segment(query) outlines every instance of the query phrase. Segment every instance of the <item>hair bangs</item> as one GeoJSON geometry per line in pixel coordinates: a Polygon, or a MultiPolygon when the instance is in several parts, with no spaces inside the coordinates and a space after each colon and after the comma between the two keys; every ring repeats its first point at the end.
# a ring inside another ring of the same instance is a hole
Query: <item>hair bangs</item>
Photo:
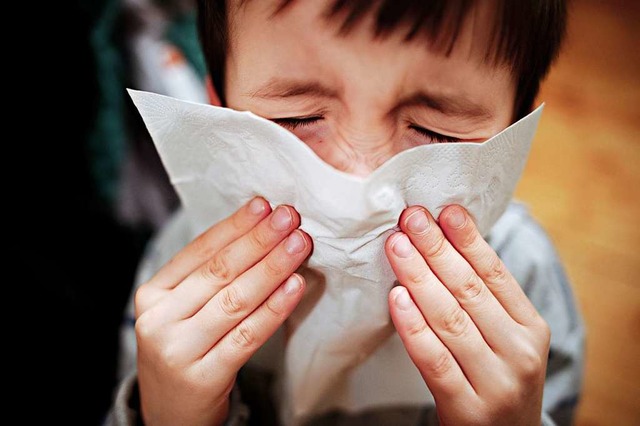
{"type": "MultiPolygon", "coordinates": [[[[565,0],[492,0],[494,10],[484,61],[497,66],[503,65],[510,68],[517,86],[517,96],[515,102],[514,120],[523,117],[531,110],[541,83],[558,54],[565,34],[567,13],[565,0]]],[[[484,0],[332,0],[327,6],[324,19],[339,22],[338,34],[346,35],[373,13],[372,37],[383,38],[402,30],[406,42],[422,38],[426,39],[432,46],[447,55],[451,53],[469,14],[475,5],[484,0]]],[[[202,41],[209,59],[218,62],[224,59],[226,48],[226,19],[223,0],[198,0],[202,41]]],[[[282,13],[298,0],[281,0],[274,9],[273,16],[282,13]]],[[[221,66],[217,65],[212,71],[214,83],[223,78],[221,66]]],[[[241,5],[250,0],[240,0],[241,5]]]]}

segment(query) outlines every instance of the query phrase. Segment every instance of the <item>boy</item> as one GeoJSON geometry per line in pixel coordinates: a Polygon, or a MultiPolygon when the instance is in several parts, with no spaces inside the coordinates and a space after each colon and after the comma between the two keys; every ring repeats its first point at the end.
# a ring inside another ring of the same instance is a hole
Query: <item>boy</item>
{"type": "MultiPolygon", "coordinates": [[[[565,26],[565,4],[559,1],[488,2],[395,1],[198,1],[203,49],[220,103],[234,109],[252,111],[292,131],[330,165],[345,172],[365,176],[398,152],[426,143],[483,142],[531,111],[540,84],[558,50],[565,26]]],[[[435,401],[435,407],[386,407],[362,413],[333,412],[309,420],[311,424],[422,424],[439,421],[444,424],[533,424],[569,421],[577,398],[580,376],[582,329],[566,280],[549,241],[522,207],[513,205],[484,240],[463,208],[450,205],[436,220],[421,206],[408,207],[399,218],[400,231],[388,238],[385,254],[400,284],[389,293],[389,310],[398,334],[435,401]]],[[[276,424],[276,408],[271,405],[263,373],[241,368],[286,320],[303,296],[306,278],[294,272],[310,254],[313,242],[303,230],[294,205],[271,208],[264,198],[255,198],[231,217],[215,225],[188,245],[187,219],[180,212],[161,234],[141,269],[141,284],[135,296],[137,372],[122,383],[111,420],[125,424],[141,420],[149,424],[276,424]]],[[[128,357],[136,350],[129,344],[128,357]]]]}

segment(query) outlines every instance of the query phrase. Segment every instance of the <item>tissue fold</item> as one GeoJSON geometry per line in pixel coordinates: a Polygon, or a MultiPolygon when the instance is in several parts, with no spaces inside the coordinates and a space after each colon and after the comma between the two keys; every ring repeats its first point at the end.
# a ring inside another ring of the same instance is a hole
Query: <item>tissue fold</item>
{"type": "Polygon", "coordinates": [[[384,254],[384,241],[393,232],[402,210],[411,205],[423,205],[437,218],[444,207],[453,203],[465,206],[484,236],[505,210],[524,166],[543,106],[484,143],[444,143],[419,146],[397,154],[364,179],[337,170],[321,160],[309,147],[285,129],[252,113],[187,102],[155,94],[129,90],[130,94],[145,122],[167,171],[197,231],[201,231],[232,213],[254,196],[262,196],[273,205],[286,204],[293,206],[301,216],[301,228],[313,238],[314,250],[302,272],[314,299],[312,307],[303,302],[290,319],[291,333],[285,346],[281,396],[283,421],[287,424],[300,424],[311,416],[334,409],[356,411],[383,404],[424,404],[429,398],[428,391],[393,330],[386,298],[396,279],[384,254]]]}

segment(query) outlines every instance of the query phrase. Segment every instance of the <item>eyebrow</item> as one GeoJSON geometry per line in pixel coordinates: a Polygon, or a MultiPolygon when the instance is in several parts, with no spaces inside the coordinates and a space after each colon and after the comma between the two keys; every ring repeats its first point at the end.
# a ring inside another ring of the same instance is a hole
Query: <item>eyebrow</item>
{"type": "Polygon", "coordinates": [[[413,106],[421,106],[436,110],[446,115],[460,116],[466,118],[489,118],[493,115],[488,108],[463,97],[453,97],[431,93],[419,92],[401,101],[394,109],[413,106]]]}
{"type": "MultiPolygon", "coordinates": [[[[488,118],[493,115],[489,109],[464,97],[454,97],[421,91],[413,94],[399,102],[393,109],[397,110],[408,107],[423,107],[436,110],[446,115],[460,116],[466,118],[488,118]]],[[[284,99],[304,96],[308,97],[334,99],[339,97],[339,92],[324,85],[317,81],[305,81],[274,78],[258,89],[245,95],[253,98],[272,99],[284,99]]]]}
{"type": "Polygon", "coordinates": [[[278,99],[305,96],[320,98],[339,98],[339,93],[335,90],[327,87],[316,81],[307,81],[278,79],[273,79],[257,90],[247,94],[252,98],[256,97],[266,99],[278,99]]]}

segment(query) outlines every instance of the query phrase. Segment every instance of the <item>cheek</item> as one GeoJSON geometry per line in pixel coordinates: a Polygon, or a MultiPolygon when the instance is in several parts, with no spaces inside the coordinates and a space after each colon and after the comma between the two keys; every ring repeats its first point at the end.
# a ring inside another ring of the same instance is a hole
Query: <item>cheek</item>
{"type": "Polygon", "coordinates": [[[327,163],[336,166],[335,161],[337,145],[331,142],[332,134],[331,130],[328,125],[313,125],[315,126],[300,127],[292,131],[293,133],[308,146],[312,149],[317,156],[327,163]]]}
{"type": "Polygon", "coordinates": [[[330,136],[330,132],[328,126],[324,125],[312,125],[308,126],[302,126],[290,131],[306,144],[312,147],[315,145],[320,144],[330,136]]]}

